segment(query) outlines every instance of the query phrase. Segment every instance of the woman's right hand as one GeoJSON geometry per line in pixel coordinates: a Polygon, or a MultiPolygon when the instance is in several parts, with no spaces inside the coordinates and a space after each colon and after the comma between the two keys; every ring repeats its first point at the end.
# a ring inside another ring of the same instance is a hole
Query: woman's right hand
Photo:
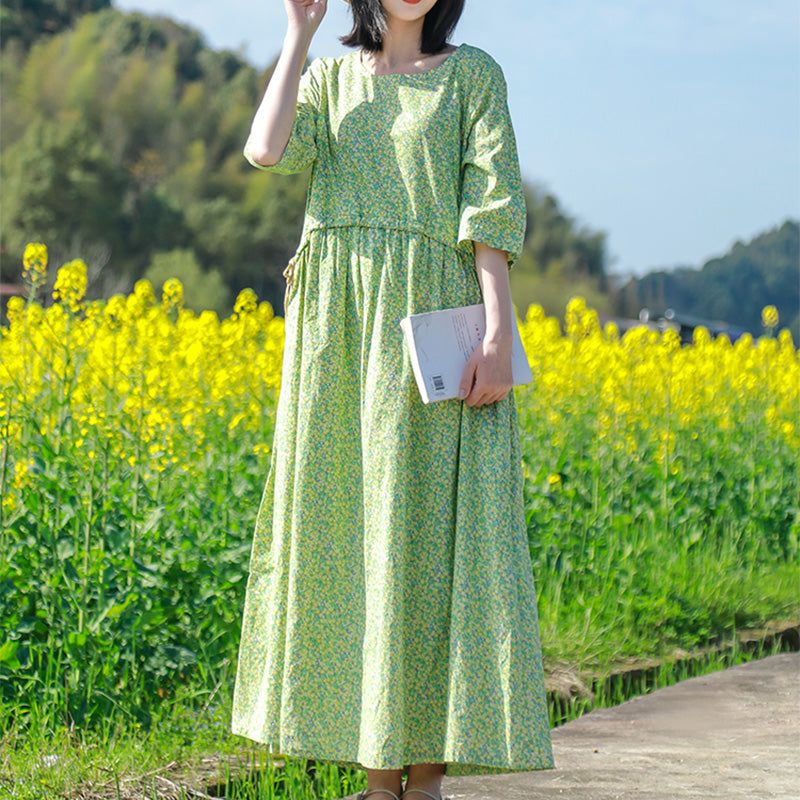
{"type": "Polygon", "coordinates": [[[327,9],[327,0],[283,0],[287,16],[288,26],[293,30],[304,34],[310,40],[319,27],[327,9]]]}

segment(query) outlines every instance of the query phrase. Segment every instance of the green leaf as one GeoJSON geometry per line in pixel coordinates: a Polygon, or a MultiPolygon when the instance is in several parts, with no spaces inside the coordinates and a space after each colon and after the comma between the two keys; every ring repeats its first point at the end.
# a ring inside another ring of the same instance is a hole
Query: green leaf
{"type": "Polygon", "coordinates": [[[56,547],[56,552],[59,560],[64,561],[73,556],[75,552],[75,548],[73,540],[67,537],[63,537],[58,540],[56,547]]]}
{"type": "Polygon", "coordinates": [[[11,668],[18,668],[20,663],[16,656],[16,652],[18,648],[18,642],[13,640],[7,640],[0,648],[0,662],[11,668]]]}

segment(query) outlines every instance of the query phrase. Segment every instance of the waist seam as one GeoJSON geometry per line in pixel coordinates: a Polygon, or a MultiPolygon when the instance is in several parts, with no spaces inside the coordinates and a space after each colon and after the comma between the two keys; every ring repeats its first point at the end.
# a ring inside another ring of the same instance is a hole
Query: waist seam
{"type": "Polygon", "coordinates": [[[435,241],[460,253],[463,252],[454,240],[449,241],[443,237],[421,226],[409,226],[408,223],[400,225],[393,225],[386,223],[379,223],[359,221],[353,222],[317,223],[307,225],[304,229],[301,243],[297,252],[307,243],[308,235],[313,232],[344,227],[356,227],[402,231],[423,236],[431,240],[435,241]]]}

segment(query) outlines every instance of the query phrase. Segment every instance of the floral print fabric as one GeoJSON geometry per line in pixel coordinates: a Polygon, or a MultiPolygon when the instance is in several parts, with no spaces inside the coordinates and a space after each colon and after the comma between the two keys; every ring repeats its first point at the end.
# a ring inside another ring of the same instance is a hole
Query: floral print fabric
{"type": "Polygon", "coordinates": [[[391,769],[418,762],[444,762],[448,776],[553,768],[535,590],[526,529],[519,434],[514,394],[487,406],[471,408],[458,399],[422,404],[398,321],[405,315],[482,301],[471,241],[506,250],[509,269],[521,254],[526,222],[525,203],[502,69],[488,52],[464,43],[435,68],[416,74],[369,75],[354,53],[314,59],[301,77],[294,126],[281,160],[268,168],[256,164],[245,145],[246,160],[261,170],[288,175],[312,168],[301,241],[287,268],[283,368],[271,457],[254,531],[233,700],[232,732],[266,744],[274,752],[378,769],[391,769]]]}

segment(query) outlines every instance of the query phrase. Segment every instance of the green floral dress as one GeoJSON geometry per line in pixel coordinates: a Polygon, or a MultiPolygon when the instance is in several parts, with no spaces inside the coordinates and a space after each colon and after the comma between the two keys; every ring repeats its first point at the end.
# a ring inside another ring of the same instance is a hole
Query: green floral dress
{"type": "Polygon", "coordinates": [[[301,77],[295,122],[282,158],[269,168],[256,164],[245,147],[247,161],[265,171],[288,175],[312,168],[301,240],[287,268],[283,368],[270,465],[255,524],[233,701],[232,732],[266,744],[274,752],[361,767],[389,769],[419,762],[445,762],[448,776],[554,768],[540,646],[536,598],[524,511],[520,444],[515,396],[474,409],[458,399],[422,404],[398,321],[405,315],[482,301],[472,240],[507,251],[509,269],[520,255],[526,230],[526,207],[502,68],[485,50],[464,43],[437,66],[421,73],[369,74],[357,53],[313,59],[301,77]]]}

